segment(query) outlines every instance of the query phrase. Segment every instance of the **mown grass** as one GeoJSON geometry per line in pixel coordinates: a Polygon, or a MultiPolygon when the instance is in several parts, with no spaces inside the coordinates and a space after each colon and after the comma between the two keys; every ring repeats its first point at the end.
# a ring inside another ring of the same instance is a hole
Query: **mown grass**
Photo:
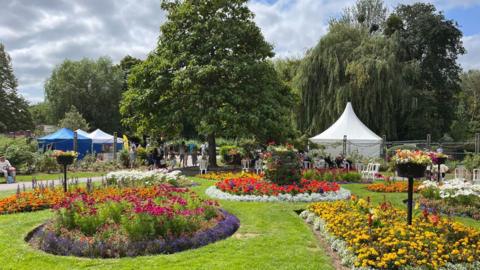
{"type": "MultiPolygon", "coordinates": [[[[31,248],[23,239],[28,232],[40,224],[53,217],[52,211],[47,210],[39,212],[8,215],[0,215],[0,269],[148,269],[323,269],[327,270],[334,269],[330,259],[318,245],[316,240],[310,229],[297,215],[294,210],[305,208],[305,204],[273,203],[257,203],[221,201],[221,205],[240,219],[241,227],[235,235],[227,239],[195,250],[191,250],[169,255],[146,256],[134,258],[110,259],[105,260],[55,256],[31,248]]],[[[202,185],[192,188],[203,196],[205,189],[214,183],[212,181],[197,179],[202,185]]]]}
{"type": "MultiPolygon", "coordinates": [[[[30,182],[34,178],[38,180],[54,180],[63,179],[63,173],[34,173],[36,174],[24,175],[17,175],[16,177],[16,181],[19,182],[30,182]]],[[[68,178],[84,178],[102,176],[106,174],[103,172],[68,172],[68,178]]],[[[6,181],[4,177],[0,177],[0,183],[5,183],[6,181]]]]}

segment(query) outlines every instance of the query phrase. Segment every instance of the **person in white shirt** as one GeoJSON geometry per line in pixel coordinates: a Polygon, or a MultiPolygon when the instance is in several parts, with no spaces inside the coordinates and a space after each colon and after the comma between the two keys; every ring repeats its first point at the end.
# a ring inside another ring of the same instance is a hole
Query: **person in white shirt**
{"type": "Polygon", "coordinates": [[[9,171],[13,178],[15,178],[15,169],[5,157],[4,155],[0,156],[0,173],[4,173],[3,174],[5,177],[5,179],[9,179],[8,178],[9,171]]]}

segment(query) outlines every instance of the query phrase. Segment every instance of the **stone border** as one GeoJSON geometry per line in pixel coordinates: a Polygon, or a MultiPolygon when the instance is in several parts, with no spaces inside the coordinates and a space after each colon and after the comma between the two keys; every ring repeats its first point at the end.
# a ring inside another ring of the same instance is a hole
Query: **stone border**
{"type": "Polygon", "coordinates": [[[237,231],[240,225],[239,219],[235,216],[222,209],[222,212],[225,218],[212,228],[205,231],[196,232],[192,237],[182,237],[168,241],[158,239],[132,242],[124,245],[120,250],[115,250],[116,247],[109,246],[108,243],[98,242],[91,244],[84,241],[74,240],[58,236],[53,232],[45,231],[45,224],[40,225],[28,234],[25,240],[35,247],[48,253],[64,256],[71,256],[95,258],[108,258],[131,257],[162,254],[170,254],[190,249],[198,248],[229,237],[237,231]]]}
{"type": "Polygon", "coordinates": [[[261,202],[307,202],[330,201],[343,200],[347,199],[351,196],[351,192],[349,190],[342,188],[336,192],[315,193],[307,194],[308,193],[292,195],[288,194],[280,194],[277,196],[269,196],[265,195],[261,196],[253,195],[237,195],[224,192],[220,190],[214,186],[210,186],[210,187],[206,189],[205,194],[212,198],[225,200],[238,201],[261,202]]]}

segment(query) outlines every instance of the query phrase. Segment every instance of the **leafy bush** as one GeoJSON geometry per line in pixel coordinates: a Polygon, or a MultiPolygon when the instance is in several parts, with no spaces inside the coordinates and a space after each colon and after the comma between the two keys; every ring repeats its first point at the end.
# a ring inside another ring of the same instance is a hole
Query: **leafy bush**
{"type": "Polygon", "coordinates": [[[4,136],[0,136],[0,154],[5,155],[7,160],[20,171],[28,173],[31,173],[35,164],[35,154],[37,149],[37,145],[34,141],[30,141],[25,138],[19,138],[15,139],[6,137],[4,136]]]}
{"type": "Polygon", "coordinates": [[[130,161],[129,153],[128,150],[124,149],[123,150],[119,152],[119,159],[121,163],[124,167],[129,167],[130,161]]]}
{"type": "Polygon", "coordinates": [[[463,162],[465,166],[468,170],[472,170],[478,168],[480,168],[480,155],[476,155],[473,154],[466,156],[463,162]]]}
{"type": "Polygon", "coordinates": [[[44,153],[37,153],[35,156],[35,170],[38,171],[45,172],[49,173],[58,171],[61,169],[56,160],[52,155],[52,151],[48,151],[44,153]]]}

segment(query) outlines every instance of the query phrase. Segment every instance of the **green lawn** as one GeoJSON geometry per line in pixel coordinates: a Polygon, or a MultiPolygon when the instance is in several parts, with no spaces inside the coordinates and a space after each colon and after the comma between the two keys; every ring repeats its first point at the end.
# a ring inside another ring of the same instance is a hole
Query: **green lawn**
{"type": "MultiPolygon", "coordinates": [[[[48,210],[32,213],[25,213],[0,216],[0,269],[140,269],[320,269],[325,270],[334,269],[329,258],[318,245],[316,240],[309,227],[298,216],[293,210],[304,208],[306,204],[233,202],[224,201],[220,202],[224,208],[237,216],[241,221],[241,227],[235,235],[227,239],[198,249],[181,252],[176,254],[105,260],[55,256],[31,248],[22,240],[29,231],[54,215],[48,210]]],[[[212,181],[198,180],[202,185],[193,189],[203,196],[205,189],[214,183],[212,181]]]]}
{"type": "MultiPolygon", "coordinates": [[[[34,173],[36,174],[24,175],[17,175],[16,178],[17,182],[30,182],[34,177],[38,180],[55,180],[62,179],[63,177],[63,173],[50,173],[52,174],[44,173],[34,173]]],[[[103,172],[68,172],[68,177],[80,178],[93,177],[105,175],[105,173],[103,172]]],[[[0,177],[0,183],[4,183],[6,182],[3,176],[1,179],[0,177]]]]}
{"type": "MultiPolygon", "coordinates": [[[[374,192],[367,190],[365,184],[347,184],[341,186],[350,190],[354,194],[364,198],[369,197],[373,203],[377,204],[382,203],[385,199],[393,204],[392,205],[398,208],[406,209],[407,207],[403,200],[407,199],[407,193],[388,193],[374,192]]],[[[475,228],[480,229],[480,221],[475,220],[470,218],[462,217],[455,217],[455,219],[467,225],[475,228]]],[[[417,194],[414,194],[414,200],[417,196],[417,194]]],[[[415,214],[421,214],[417,210],[415,214]]]]}

